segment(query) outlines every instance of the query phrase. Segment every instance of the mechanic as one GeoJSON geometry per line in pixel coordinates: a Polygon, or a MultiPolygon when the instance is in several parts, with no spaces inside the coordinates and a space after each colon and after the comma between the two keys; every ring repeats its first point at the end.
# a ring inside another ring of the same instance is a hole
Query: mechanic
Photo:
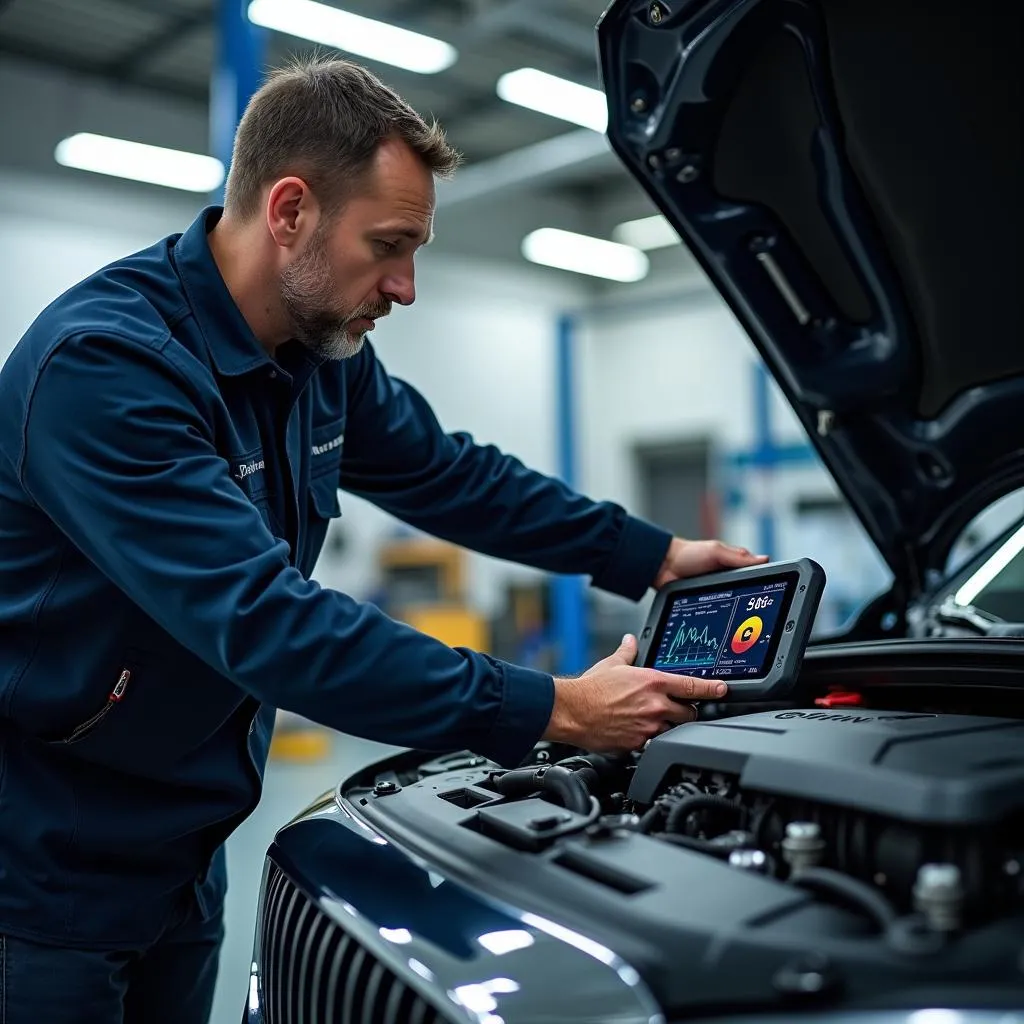
{"type": "Polygon", "coordinates": [[[199,1024],[209,1017],[223,927],[224,841],[258,802],[275,709],[284,708],[351,735],[429,750],[471,749],[507,766],[515,766],[541,737],[599,750],[633,750],[668,724],[693,719],[691,700],[719,696],[724,685],[634,668],[635,639],[577,679],[563,679],[449,647],[309,579],[342,490],[362,496],[415,527],[482,552],[558,573],[588,573],[598,587],[635,599],[671,579],[765,560],[717,541],[688,542],[582,495],[463,435],[446,434],[418,392],[387,374],[364,335],[394,306],[414,302],[414,254],[432,235],[436,178],[452,174],[460,160],[443,135],[364,69],[348,61],[316,59],[275,72],[254,97],[238,129],[223,209],[211,206],[185,231],[104,268],[55,300],[32,324],[0,372],[0,1019],[6,1024],[199,1024]]]}

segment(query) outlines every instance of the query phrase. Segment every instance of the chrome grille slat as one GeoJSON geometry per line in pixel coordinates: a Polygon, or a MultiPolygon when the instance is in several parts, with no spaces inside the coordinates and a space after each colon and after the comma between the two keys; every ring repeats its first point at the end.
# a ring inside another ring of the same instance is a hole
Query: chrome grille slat
{"type": "MultiPolygon", "coordinates": [[[[323,925],[323,933],[320,938],[313,975],[312,985],[310,989],[313,1009],[313,1013],[310,1024],[319,1024],[319,993],[321,989],[321,984],[323,965],[328,951],[331,932],[330,924],[328,920],[322,916],[318,916],[317,925],[323,925]]],[[[306,1024],[301,1019],[295,1024],[306,1024]]]]}
{"type": "Polygon", "coordinates": [[[283,1020],[287,1019],[287,987],[282,983],[286,949],[288,944],[284,941],[284,937],[292,933],[290,925],[293,911],[299,897],[299,891],[296,887],[292,891],[283,914],[281,930],[282,941],[278,943],[277,955],[275,959],[275,975],[279,982],[274,1002],[274,1006],[277,1016],[283,1020]]]}
{"type": "Polygon", "coordinates": [[[342,965],[348,952],[351,939],[345,934],[335,949],[331,966],[329,970],[325,1004],[325,1011],[330,1021],[330,1016],[337,1002],[338,985],[342,978],[342,965]]]}
{"type": "MultiPolygon", "coordinates": [[[[300,959],[295,954],[288,958],[288,975],[286,989],[287,1015],[297,1020],[301,1019],[301,1001],[297,996],[297,989],[295,975],[296,966],[300,959]]],[[[312,936],[312,930],[304,931],[303,925],[310,912],[314,909],[310,902],[303,900],[295,926],[294,931],[299,936],[305,935],[312,936]]],[[[304,946],[304,956],[308,955],[308,939],[304,946]]],[[[303,977],[303,971],[301,967],[299,977],[303,977]]]]}
{"type": "Polygon", "coordinates": [[[385,974],[385,967],[378,961],[374,965],[370,973],[370,977],[365,991],[361,1024],[379,1024],[379,1018],[376,1013],[379,989],[385,974]]]}
{"type": "MultiPolygon", "coordinates": [[[[268,888],[267,911],[267,920],[278,921],[281,903],[286,893],[285,880],[283,875],[274,875],[268,888]]],[[[265,930],[264,941],[264,962],[269,965],[275,962],[274,958],[280,943],[282,932],[276,928],[265,930]]],[[[264,987],[264,1001],[268,1007],[273,1006],[278,986],[278,979],[272,971],[260,971],[266,979],[264,987]]]]}
{"type": "Polygon", "coordinates": [[[355,1001],[359,991],[360,974],[364,965],[367,953],[361,946],[357,951],[350,969],[347,973],[344,995],[344,1000],[341,1020],[348,1024],[354,1024],[354,1011],[355,1001]]]}
{"type": "Polygon", "coordinates": [[[369,948],[321,910],[276,864],[271,863],[268,871],[261,925],[262,946],[258,953],[265,1024],[452,1024],[450,1019],[425,1000],[369,948]]]}
{"type": "Polygon", "coordinates": [[[396,979],[390,980],[390,990],[383,1016],[383,1024],[404,1024],[399,1017],[399,1011],[403,996],[408,990],[396,979]]]}
{"type": "Polygon", "coordinates": [[[429,1010],[427,1004],[420,1000],[411,1008],[409,1016],[409,1024],[430,1024],[430,1020],[428,1016],[429,1010]]]}

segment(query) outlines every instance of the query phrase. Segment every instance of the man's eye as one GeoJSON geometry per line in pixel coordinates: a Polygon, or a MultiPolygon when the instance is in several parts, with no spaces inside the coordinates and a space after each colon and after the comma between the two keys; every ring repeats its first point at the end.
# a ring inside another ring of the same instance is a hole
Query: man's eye
{"type": "Polygon", "coordinates": [[[378,250],[386,254],[394,251],[397,247],[397,243],[382,239],[375,240],[375,245],[377,246],[378,250]]]}

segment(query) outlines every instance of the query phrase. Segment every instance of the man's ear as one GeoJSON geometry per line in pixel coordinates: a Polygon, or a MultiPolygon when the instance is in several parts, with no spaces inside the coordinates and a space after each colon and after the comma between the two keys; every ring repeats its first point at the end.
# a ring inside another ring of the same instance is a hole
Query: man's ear
{"type": "Polygon", "coordinates": [[[267,226],[271,236],[280,248],[293,248],[303,243],[315,230],[320,218],[320,208],[308,186],[300,177],[290,176],[276,181],[268,192],[266,207],[267,226]]]}

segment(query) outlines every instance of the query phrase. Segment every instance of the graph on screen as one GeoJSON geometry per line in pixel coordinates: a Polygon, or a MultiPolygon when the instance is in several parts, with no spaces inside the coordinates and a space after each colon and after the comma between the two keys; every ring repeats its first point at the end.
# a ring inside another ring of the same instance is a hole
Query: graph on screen
{"type": "Polygon", "coordinates": [[[694,668],[709,667],[715,665],[721,639],[713,634],[710,624],[683,619],[679,624],[663,657],[658,659],[659,664],[666,666],[694,668]]]}

